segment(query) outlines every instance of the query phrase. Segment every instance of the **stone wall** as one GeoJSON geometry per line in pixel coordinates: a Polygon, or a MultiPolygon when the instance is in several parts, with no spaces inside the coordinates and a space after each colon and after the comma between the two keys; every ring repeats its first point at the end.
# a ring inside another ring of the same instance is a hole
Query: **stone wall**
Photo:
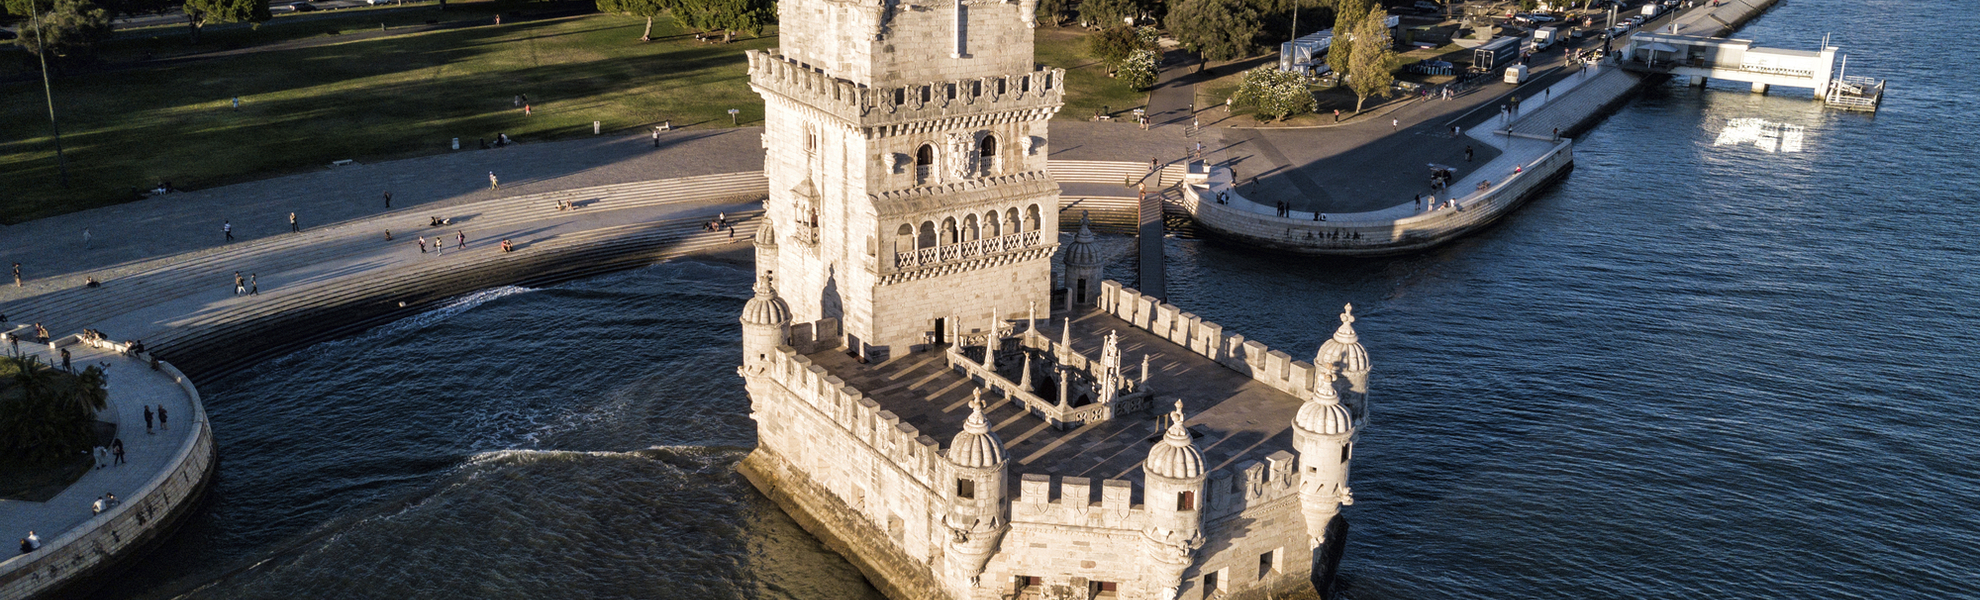
{"type": "Polygon", "coordinates": [[[1247,340],[1240,334],[1226,334],[1221,326],[1151,296],[1144,295],[1113,280],[1102,281],[1097,304],[1099,309],[1217,362],[1222,365],[1297,398],[1306,398],[1314,383],[1314,368],[1311,363],[1294,359],[1286,353],[1268,348],[1260,342],[1247,340]]]}
{"type": "Polygon", "coordinates": [[[194,410],[191,420],[198,429],[177,451],[167,471],[159,474],[120,504],[96,516],[43,545],[40,550],[0,562],[0,600],[24,600],[62,589],[87,577],[103,573],[166,532],[199,501],[216,465],[212,434],[198,394],[190,380],[168,363],[160,363],[158,369],[175,380],[189,397],[194,410]]]}

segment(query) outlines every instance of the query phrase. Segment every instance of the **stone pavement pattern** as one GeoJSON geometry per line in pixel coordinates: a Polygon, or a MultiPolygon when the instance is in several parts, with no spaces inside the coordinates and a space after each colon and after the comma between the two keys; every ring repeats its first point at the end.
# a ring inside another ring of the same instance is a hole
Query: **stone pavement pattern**
{"type": "MultiPolygon", "coordinates": [[[[91,505],[99,496],[112,492],[125,502],[133,501],[133,494],[153,478],[175,466],[169,461],[197,430],[190,398],[167,374],[150,370],[143,361],[81,344],[65,346],[72,352],[71,361],[79,369],[87,365],[108,363],[109,407],[98,415],[98,419],[117,424],[117,435],[126,446],[126,464],[92,470],[46,503],[0,499],[0,536],[14,543],[32,529],[45,544],[92,518],[91,505]],[[168,428],[144,429],[143,408],[164,406],[169,417],[168,428]]],[[[59,353],[43,345],[22,343],[21,352],[39,357],[46,363],[60,365],[59,353]]]]}

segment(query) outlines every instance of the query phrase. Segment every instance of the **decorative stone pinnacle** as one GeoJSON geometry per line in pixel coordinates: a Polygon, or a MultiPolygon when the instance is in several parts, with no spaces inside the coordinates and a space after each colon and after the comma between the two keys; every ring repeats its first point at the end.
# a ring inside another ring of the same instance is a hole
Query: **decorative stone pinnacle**
{"type": "Polygon", "coordinates": [[[758,279],[754,287],[755,296],[759,298],[769,298],[775,296],[774,286],[769,273],[759,274],[758,279]]]}
{"type": "Polygon", "coordinates": [[[1340,315],[1340,319],[1344,325],[1349,324],[1355,321],[1355,317],[1352,314],[1352,303],[1348,303],[1344,305],[1343,313],[1340,315]]]}
{"type": "Polygon", "coordinates": [[[1339,404],[1338,394],[1333,385],[1336,380],[1336,376],[1333,365],[1319,365],[1312,401],[1325,405],[1339,404]]]}
{"type": "Polygon", "coordinates": [[[969,405],[972,411],[965,423],[965,431],[970,433],[979,434],[987,433],[989,429],[987,421],[983,411],[984,404],[981,398],[982,390],[978,388],[973,391],[973,395],[969,405]]]}
{"type": "Polygon", "coordinates": [[[1190,445],[1191,439],[1183,425],[1186,418],[1183,408],[1185,403],[1179,398],[1175,403],[1175,408],[1171,415],[1171,423],[1165,435],[1165,442],[1171,445],[1180,446],[1190,445]]]}
{"type": "Polygon", "coordinates": [[[1356,319],[1352,314],[1352,303],[1345,305],[1340,317],[1341,324],[1334,334],[1333,339],[1344,344],[1358,344],[1358,336],[1351,325],[1356,319]]]}

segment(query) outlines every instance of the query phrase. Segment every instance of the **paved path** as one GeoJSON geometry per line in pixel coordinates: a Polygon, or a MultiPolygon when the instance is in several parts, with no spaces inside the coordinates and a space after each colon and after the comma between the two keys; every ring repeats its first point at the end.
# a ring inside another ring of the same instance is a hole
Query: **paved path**
{"type": "MultiPolygon", "coordinates": [[[[127,464],[92,470],[46,503],[0,499],[0,535],[12,544],[32,530],[45,544],[92,518],[91,503],[108,492],[127,502],[146,483],[175,465],[167,464],[197,429],[191,421],[193,414],[190,399],[170,377],[133,358],[79,344],[69,345],[75,367],[108,363],[109,408],[99,413],[98,419],[118,424],[117,436],[125,443],[127,464]],[[165,406],[169,427],[146,431],[143,408],[165,406]]],[[[60,366],[59,354],[41,345],[23,343],[22,352],[35,355],[47,363],[60,366]]]]}

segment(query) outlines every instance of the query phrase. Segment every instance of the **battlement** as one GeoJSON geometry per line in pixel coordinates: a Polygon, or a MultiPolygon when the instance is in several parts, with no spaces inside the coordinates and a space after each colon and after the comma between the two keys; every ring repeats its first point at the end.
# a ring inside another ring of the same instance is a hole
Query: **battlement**
{"type": "Polygon", "coordinates": [[[751,84],[760,92],[774,93],[867,128],[890,128],[883,131],[870,131],[870,135],[896,135],[918,130],[984,126],[994,123],[1050,119],[1063,102],[1064,69],[1044,68],[1029,73],[938,81],[882,88],[866,87],[782,55],[773,49],[747,52],[751,84]],[[956,120],[961,123],[928,124],[956,120]]]}
{"type": "Polygon", "coordinates": [[[1284,393],[1302,398],[1314,387],[1316,369],[1311,363],[1292,359],[1289,354],[1268,348],[1260,342],[1247,340],[1240,334],[1225,334],[1222,327],[1154,297],[1144,295],[1113,280],[1101,282],[1098,308],[1150,333],[1166,339],[1284,393]]]}
{"type": "Polygon", "coordinates": [[[789,392],[823,414],[876,456],[881,457],[925,487],[938,480],[940,455],[938,442],[841,379],[788,344],[776,349],[768,366],[769,373],[789,392]]]}

